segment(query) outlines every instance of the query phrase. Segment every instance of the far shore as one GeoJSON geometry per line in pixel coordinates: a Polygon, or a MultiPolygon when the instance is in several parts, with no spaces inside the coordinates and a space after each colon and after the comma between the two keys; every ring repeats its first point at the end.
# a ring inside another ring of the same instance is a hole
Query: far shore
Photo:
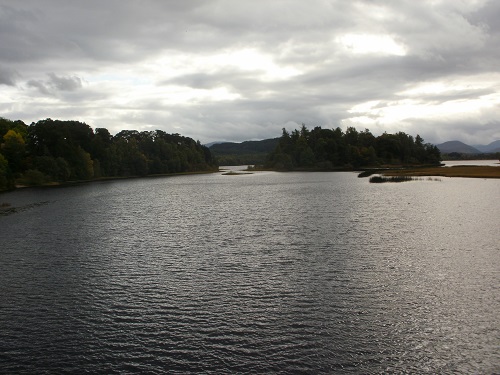
{"type": "MultiPolygon", "coordinates": [[[[458,165],[449,167],[438,166],[432,167],[412,167],[390,168],[370,168],[361,173],[359,177],[366,177],[373,174],[379,174],[390,177],[395,176],[414,176],[418,177],[427,176],[454,177],[494,179],[500,179],[500,166],[470,166],[458,165]]],[[[51,182],[41,185],[16,185],[15,189],[0,192],[0,194],[19,189],[32,188],[46,188],[70,186],[95,182],[130,179],[164,177],[185,175],[204,174],[226,172],[225,175],[232,175],[249,174],[256,171],[273,171],[273,169],[266,169],[257,167],[253,167],[243,171],[236,172],[232,171],[228,172],[221,168],[221,169],[210,171],[187,172],[141,176],[113,177],[106,177],[87,180],[59,182],[51,182]]],[[[356,169],[339,169],[338,171],[353,171],[356,169]]],[[[310,170],[299,170],[302,171],[319,171],[312,169],[310,170]]]]}
{"type": "MultiPolygon", "coordinates": [[[[296,172],[316,172],[318,171],[333,172],[362,171],[358,177],[367,177],[374,174],[380,174],[386,176],[412,176],[417,177],[428,176],[477,178],[500,178],[500,162],[498,166],[459,165],[455,166],[445,166],[442,164],[439,166],[425,166],[421,165],[409,166],[388,166],[374,167],[365,169],[341,168],[334,170],[304,169],[299,170],[295,169],[290,171],[296,172]]],[[[248,168],[248,171],[278,171],[276,170],[263,168],[257,167],[248,168]]],[[[280,172],[290,172],[288,171],[278,170],[280,172]]]]}

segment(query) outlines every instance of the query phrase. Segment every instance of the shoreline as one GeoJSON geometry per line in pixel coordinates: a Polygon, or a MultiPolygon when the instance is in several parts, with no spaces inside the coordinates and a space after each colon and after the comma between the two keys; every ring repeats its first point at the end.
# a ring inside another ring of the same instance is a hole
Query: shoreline
{"type": "Polygon", "coordinates": [[[216,173],[220,172],[219,168],[218,170],[203,171],[183,172],[172,173],[164,174],[155,174],[143,176],[126,176],[122,177],[118,176],[114,177],[101,177],[88,180],[80,180],[60,182],[50,182],[40,185],[26,185],[16,184],[14,189],[0,191],[0,196],[4,193],[12,192],[18,190],[30,189],[51,188],[58,188],[74,186],[96,182],[120,180],[137,179],[149,178],[170,177],[181,176],[186,175],[207,174],[216,173]]]}

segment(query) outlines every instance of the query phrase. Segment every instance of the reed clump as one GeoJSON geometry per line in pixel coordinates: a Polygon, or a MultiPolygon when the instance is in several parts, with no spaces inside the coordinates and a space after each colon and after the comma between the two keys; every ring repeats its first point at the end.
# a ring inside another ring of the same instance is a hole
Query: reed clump
{"type": "Polygon", "coordinates": [[[222,175],[228,175],[233,176],[240,175],[244,175],[253,174],[248,172],[244,172],[228,171],[230,172],[222,173],[222,175]]]}
{"type": "Polygon", "coordinates": [[[410,176],[393,176],[389,177],[383,176],[371,176],[369,180],[370,183],[381,183],[392,182],[394,183],[403,182],[415,180],[419,180],[418,179],[410,176]]]}
{"type": "Polygon", "coordinates": [[[371,170],[368,170],[364,171],[358,174],[359,179],[360,178],[363,178],[368,177],[374,174],[375,173],[379,173],[376,171],[371,170]]]}

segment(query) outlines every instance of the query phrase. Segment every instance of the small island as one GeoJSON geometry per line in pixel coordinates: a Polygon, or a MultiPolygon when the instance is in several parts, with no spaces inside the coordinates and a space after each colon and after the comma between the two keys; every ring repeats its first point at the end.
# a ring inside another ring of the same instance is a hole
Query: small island
{"type": "Polygon", "coordinates": [[[439,149],[434,145],[427,143],[418,135],[414,137],[401,132],[394,134],[384,133],[376,138],[368,129],[360,132],[350,126],[344,133],[340,128],[332,129],[324,129],[318,126],[310,130],[303,124],[300,130],[293,130],[291,133],[284,129],[276,147],[267,158],[264,168],[286,171],[323,171],[362,170],[368,168],[379,168],[399,166],[439,166],[441,159],[439,149]]]}

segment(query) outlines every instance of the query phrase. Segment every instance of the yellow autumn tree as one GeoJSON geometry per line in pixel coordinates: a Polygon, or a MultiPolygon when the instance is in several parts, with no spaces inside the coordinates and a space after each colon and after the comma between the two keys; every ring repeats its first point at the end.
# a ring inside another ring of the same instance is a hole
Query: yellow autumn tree
{"type": "Polygon", "coordinates": [[[21,171],[21,165],[26,152],[25,140],[21,134],[11,129],[3,136],[3,142],[1,146],[2,150],[2,153],[8,161],[11,171],[15,174],[21,171]]]}

